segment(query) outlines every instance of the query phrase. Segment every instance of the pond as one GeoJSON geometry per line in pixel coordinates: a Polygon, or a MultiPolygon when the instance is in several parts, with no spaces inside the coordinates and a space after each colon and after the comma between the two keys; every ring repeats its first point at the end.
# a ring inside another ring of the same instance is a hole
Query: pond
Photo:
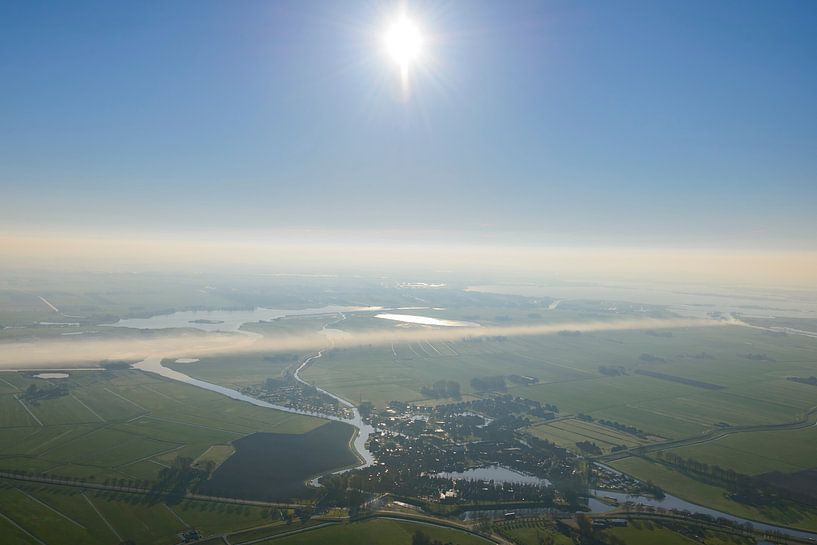
{"type": "Polygon", "coordinates": [[[550,486],[550,481],[545,479],[519,472],[501,465],[490,465],[481,467],[473,468],[460,472],[443,472],[435,474],[434,476],[458,480],[483,481],[493,481],[496,483],[507,483],[528,484],[550,486]]]}
{"type": "Polygon", "coordinates": [[[53,372],[45,372],[39,373],[34,375],[34,378],[45,379],[62,379],[70,377],[68,373],[53,372]]]}

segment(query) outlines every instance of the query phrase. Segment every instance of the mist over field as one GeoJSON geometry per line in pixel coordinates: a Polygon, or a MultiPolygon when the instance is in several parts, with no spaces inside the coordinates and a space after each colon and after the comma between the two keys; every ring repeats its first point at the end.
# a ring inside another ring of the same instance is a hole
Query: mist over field
{"type": "Polygon", "coordinates": [[[612,2],[458,0],[24,1],[0,1],[0,545],[165,545],[171,543],[258,545],[805,545],[817,538],[817,1],[628,0],[612,2]]]}
{"type": "Polygon", "coordinates": [[[582,333],[642,329],[649,330],[688,327],[713,327],[727,323],[718,321],[676,318],[668,319],[615,320],[601,322],[572,322],[510,327],[447,327],[439,329],[401,330],[395,328],[353,333],[331,330],[299,335],[278,335],[274,339],[223,335],[162,337],[157,339],[134,339],[83,341],[45,341],[37,343],[4,343],[0,359],[0,369],[47,368],[55,364],[59,367],[83,366],[113,360],[139,360],[155,355],[170,358],[226,354],[260,353],[272,351],[303,351],[318,350],[329,341],[333,348],[342,348],[415,342],[427,339],[434,341],[459,341],[476,337],[553,335],[562,332],[582,333]]]}

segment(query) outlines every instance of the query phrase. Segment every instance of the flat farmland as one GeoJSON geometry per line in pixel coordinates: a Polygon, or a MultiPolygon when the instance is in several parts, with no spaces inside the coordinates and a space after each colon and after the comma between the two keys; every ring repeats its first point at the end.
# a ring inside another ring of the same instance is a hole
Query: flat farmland
{"type": "MultiPolygon", "coordinates": [[[[5,407],[0,434],[0,471],[22,471],[90,482],[147,487],[158,480],[160,472],[181,456],[192,459],[217,457],[222,464],[232,458],[232,443],[259,431],[269,437],[295,439],[321,429],[327,421],[258,407],[183,384],[168,381],[136,371],[71,371],[68,378],[46,382],[23,373],[1,373],[6,387],[0,395],[0,407],[5,407]],[[41,391],[64,383],[68,394],[24,400],[39,421],[32,418],[15,396],[24,397],[30,384],[36,384],[41,391]]],[[[131,539],[138,543],[175,543],[175,534],[191,525],[207,535],[241,530],[271,523],[280,515],[267,508],[198,501],[169,504],[160,499],[98,490],[87,490],[5,479],[0,479],[0,530],[4,543],[65,542],[96,545],[131,539]]],[[[313,451],[322,455],[321,463],[300,473],[294,469],[293,462],[303,465],[304,457],[263,452],[260,459],[288,477],[294,487],[303,487],[303,480],[317,472],[353,463],[356,459],[348,447],[349,431],[336,438],[321,436],[313,451]]]]}
{"type": "Polygon", "coordinates": [[[0,396],[0,428],[29,426],[38,424],[24,404],[19,401],[15,394],[4,394],[0,396]]]}
{"type": "MultiPolygon", "coordinates": [[[[424,402],[420,389],[440,379],[459,381],[463,395],[472,394],[471,379],[500,374],[534,376],[540,383],[528,386],[507,385],[510,393],[557,405],[563,415],[582,413],[635,427],[656,438],[676,439],[695,436],[723,426],[772,425],[795,421],[817,403],[817,388],[786,380],[788,376],[809,375],[817,340],[804,337],[772,335],[745,327],[725,326],[718,327],[673,329],[657,333],[646,330],[585,333],[577,335],[548,335],[465,342],[423,341],[332,350],[302,373],[305,379],[355,402],[364,398],[381,406],[391,400],[424,402]]],[[[373,318],[357,317],[354,322],[341,324],[353,330],[372,326],[373,318]]],[[[444,317],[468,319],[469,313],[451,312],[444,317]]],[[[484,316],[486,312],[473,309],[474,314],[484,316]]]]}
{"type": "Polygon", "coordinates": [[[47,543],[108,544],[128,540],[148,544],[172,543],[177,541],[175,534],[188,527],[197,528],[204,536],[228,532],[234,532],[270,523],[277,511],[262,507],[227,504],[215,502],[182,501],[172,504],[140,496],[98,491],[83,491],[79,489],[0,479],[0,510],[7,519],[0,518],[0,530],[4,543],[33,543],[33,537],[47,543]],[[10,521],[24,529],[19,530],[10,521]]]}
{"type": "Polygon", "coordinates": [[[817,458],[817,426],[813,425],[806,428],[793,430],[761,431],[731,434],[713,441],[676,448],[669,451],[687,458],[693,458],[709,464],[716,464],[743,474],[754,475],[775,471],[794,472],[815,467],[817,458]]]}
{"type": "Polygon", "coordinates": [[[645,481],[651,481],[668,492],[688,501],[754,520],[791,526],[808,530],[817,530],[817,514],[810,508],[795,504],[778,502],[778,504],[770,506],[756,506],[737,502],[729,498],[728,493],[725,489],[699,481],[685,474],[654,462],[636,457],[629,457],[610,463],[614,468],[645,481]]]}
{"type": "Polygon", "coordinates": [[[401,521],[381,519],[376,519],[346,524],[338,524],[272,540],[260,542],[265,545],[269,544],[296,545],[308,545],[330,543],[334,545],[357,545],[364,543],[398,545],[410,545],[415,532],[419,530],[428,535],[431,539],[454,545],[483,545],[491,543],[484,539],[457,530],[407,521],[401,521]]]}
{"type": "Polygon", "coordinates": [[[558,445],[574,451],[580,451],[576,446],[577,442],[589,441],[594,443],[606,453],[610,452],[613,447],[622,445],[629,448],[649,443],[632,435],[601,425],[577,419],[565,419],[545,423],[526,428],[526,431],[539,438],[548,440],[558,445]]]}
{"type": "Polygon", "coordinates": [[[287,434],[305,433],[321,425],[326,421],[253,406],[193,387],[160,379],[135,371],[74,371],[60,383],[67,387],[69,394],[23,401],[40,422],[30,416],[16,397],[23,399],[28,385],[37,384],[40,389],[50,388],[48,382],[19,373],[2,373],[2,378],[21,391],[0,394],[0,406],[10,410],[2,412],[4,426],[0,427],[0,470],[22,470],[86,479],[155,481],[160,471],[180,455],[195,459],[215,444],[224,445],[257,431],[287,434]]]}

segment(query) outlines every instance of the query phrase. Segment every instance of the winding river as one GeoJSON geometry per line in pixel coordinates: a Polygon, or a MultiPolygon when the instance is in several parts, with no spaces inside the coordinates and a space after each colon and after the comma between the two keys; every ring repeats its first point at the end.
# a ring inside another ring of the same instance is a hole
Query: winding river
{"type": "Polygon", "coordinates": [[[166,367],[161,364],[163,358],[159,356],[151,356],[131,366],[139,370],[156,374],[169,379],[181,382],[224,395],[233,399],[246,402],[261,407],[279,410],[285,412],[321,418],[346,423],[356,428],[353,444],[357,455],[361,458],[362,463],[358,467],[365,467],[371,465],[374,461],[373,455],[365,448],[369,435],[374,431],[373,427],[363,421],[357,409],[346,401],[325,391],[321,390],[353,410],[354,415],[352,419],[345,419],[332,415],[296,409],[267,402],[241,393],[233,389],[197,379],[175,370],[166,367]]]}
{"type": "MultiPolygon", "coordinates": [[[[291,316],[339,314],[344,319],[344,312],[372,310],[370,307],[350,307],[328,306],[314,309],[288,310],[258,309],[251,311],[219,311],[181,312],[142,319],[121,320],[110,326],[146,329],[185,328],[202,329],[208,331],[229,331],[254,336],[258,334],[239,330],[242,324],[291,316]]],[[[153,355],[133,365],[133,368],[204,389],[261,407],[274,409],[286,412],[346,423],[356,428],[352,444],[361,462],[357,467],[365,467],[374,463],[374,456],[364,447],[374,428],[363,421],[357,408],[346,400],[328,391],[318,388],[323,393],[333,398],[353,412],[353,418],[347,419],[332,415],[297,409],[270,403],[241,393],[230,388],[197,379],[183,373],[162,365],[163,355],[153,355]]],[[[313,361],[323,356],[324,349],[305,359],[294,374],[295,378],[305,384],[309,384],[300,377],[300,372],[313,361]]]]}
{"type": "MultiPolygon", "coordinates": [[[[314,309],[290,310],[256,309],[252,311],[226,311],[182,312],[143,319],[123,320],[111,326],[156,329],[175,327],[203,329],[209,331],[229,331],[247,335],[258,335],[240,330],[241,324],[297,315],[324,315],[335,314],[341,316],[337,321],[324,326],[331,347],[331,330],[327,327],[345,319],[345,312],[382,309],[375,307],[342,307],[328,306],[314,309]]],[[[346,419],[331,415],[301,410],[270,403],[248,396],[230,388],[200,380],[162,365],[163,355],[153,355],[133,365],[135,369],[156,374],[166,378],[201,388],[261,407],[351,424],[356,430],[352,444],[361,462],[357,467],[366,467],[374,463],[374,456],[364,447],[374,428],[363,421],[357,408],[350,402],[328,391],[318,388],[323,393],[333,398],[353,412],[353,419],[346,419]]],[[[817,533],[768,524],[739,517],[692,503],[670,495],[661,500],[640,496],[631,496],[621,493],[604,490],[593,490],[594,496],[606,496],[621,502],[630,502],[709,515],[716,518],[723,518],[739,523],[750,523],[754,528],[777,532],[802,539],[817,541],[817,533]]],[[[317,359],[323,356],[326,348],[306,358],[294,373],[295,378],[305,384],[309,384],[300,377],[300,372],[317,359]]],[[[588,505],[596,513],[615,509],[592,496],[588,505]]],[[[474,511],[466,513],[467,518],[488,511],[474,511]]],[[[530,513],[553,511],[549,509],[529,509],[530,513]]],[[[602,466],[611,471],[617,471],[607,466],[602,466]]],[[[334,471],[338,473],[349,468],[334,471]]],[[[314,485],[318,479],[309,482],[314,485]]]]}

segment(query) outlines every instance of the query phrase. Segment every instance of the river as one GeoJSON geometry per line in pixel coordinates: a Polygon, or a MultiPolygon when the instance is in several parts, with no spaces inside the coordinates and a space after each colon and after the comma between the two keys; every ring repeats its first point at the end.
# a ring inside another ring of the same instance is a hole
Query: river
{"type": "MultiPolygon", "coordinates": [[[[287,310],[258,309],[254,311],[213,311],[202,313],[179,313],[136,320],[124,320],[112,325],[123,327],[159,328],[174,327],[191,327],[213,331],[217,330],[238,332],[241,325],[261,319],[268,320],[291,315],[324,314],[339,314],[341,320],[345,319],[344,312],[359,310],[371,310],[372,307],[324,307],[319,309],[287,310]],[[237,319],[228,313],[241,312],[241,317],[237,319]],[[192,323],[194,319],[208,320],[192,323]]],[[[353,411],[353,419],[344,419],[336,416],[295,409],[270,403],[251,397],[229,388],[197,379],[162,365],[162,355],[155,355],[135,364],[134,368],[221,394],[236,400],[243,401],[261,407],[351,424],[356,430],[353,445],[362,462],[358,467],[366,467],[374,463],[374,456],[364,447],[374,428],[363,421],[358,410],[348,401],[324,389],[318,389],[353,411]]],[[[622,503],[629,501],[645,505],[687,511],[725,519],[741,524],[749,522],[756,529],[772,531],[799,538],[817,541],[817,533],[768,524],[739,517],[692,503],[668,494],[661,500],[643,496],[629,496],[623,493],[604,490],[593,490],[593,495],[610,497],[622,503]]],[[[323,356],[324,349],[306,358],[295,372],[295,378],[306,384],[298,374],[315,360],[323,356]]],[[[591,496],[589,506],[593,512],[610,511],[614,508],[591,496]]],[[[531,514],[538,511],[551,513],[552,509],[529,509],[531,514]]],[[[476,516],[483,511],[466,512],[466,518],[476,516]]],[[[602,466],[609,470],[616,471],[606,466],[602,466]]],[[[315,485],[317,479],[310,482],[315,485]]]]}
{"type": "MultiPolygon", "coordinates": [[[[319,308],[294,310],[264,309],[260,308],[249,311],[187,311],[141,319],[122,320],[110,326],[145,329],[192,328],[210,331],[228,331],[254,336],[258,334],[240,331],[242,324],[291,316],[340,314],[341,320],[345,317],[344,312],[379,310],[379,307],[369,307],[327,306],[319,308]]],[[[331,415],[297,409],[270,403],[248,396],[230,388],[197,379],[162,365],[163,355],[153,355],[133,365],[135,369],[156,374],[166,378],[188,384],[261,407],[346,423],[356,428],[353,444],[354,449],[361,461],[360,467],[366,467],[374,463],[374,456],[364,447],[374,428],[363,421],[358,410],[354,405],[334,394],[319,388],[319,390],[353,411],[353,418],[346,419],[331,415]]],[[[322,357],[323,350],[306,358],[295,373],[295,378],[303,383],[307,384],[299,375],[300,371],[316,359],[322,357]]]]}
{"type": "Polygon", "coordinates": [[[196,379],[178,371],[166,367],[161,364],[163,358],[159,356],[153,356],[132,365],[135,369],[156,374],[169,379],[181,382],[224,395],[233,399],[246,402],[261,407],[279,410],[291,413],[322,418],[346,423],[356,428],[356,435],[353,443],[356,452],[363,462],[359,467],[366,467],[374,463],[374,457],[364,446],[374,428],[363,421],[357,409],[336,396],[332,396],[353,409],[354,415],[352,419],[345,419],[332,415],[296,409],[267,402],[241,393],[233,389],[196,379]]]}
{"type": "MultiPolygon", "coordinates": [[[[754,528],[776,532],[786,535],[809,540],[817,541],[817,533],[769,524],[744,518],[696,504],[668,494],[661,499],[638,495],[631,495],[621,492],[595,489],[590,492],[594,495],[589,500],[588,505],[593,512],[607,512],[616,508],[596,499],[600,497],[612,498],[620,503],[628,502],[667,509],[675,509],[724,519],[741,524],[750,523],[754,528]]],[[[606,465],[598,463],[596,465],[615,473],[622,473],[617,470],[606,465]]]]}

